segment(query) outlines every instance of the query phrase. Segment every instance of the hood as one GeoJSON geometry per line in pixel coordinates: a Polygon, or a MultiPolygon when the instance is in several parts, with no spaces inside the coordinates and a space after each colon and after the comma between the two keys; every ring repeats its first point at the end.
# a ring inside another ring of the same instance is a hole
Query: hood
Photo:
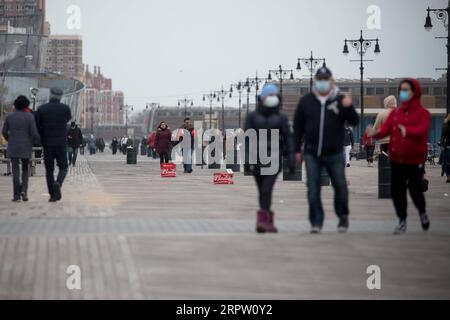
{"type": "Polygon", "coordinates": [[[257,110],[262,113],[265,114],[269,114],[279,112],[282,108],[283,103],[281,95],[277,95],[280,101],[279,105],[277,107],[269,108],[264,106],[262,102],[262,100],[260,96],[258,96],[258,105],[257,110]]]}
{"type": "MultiPolygon", "coordinates": [[[[403,80],[407,82],[413,87],[414,87],[414,95],[411,100],[410,100],[406,102],[402,103],[402,108],[408,109],[413,108],[422,107],[421,103],[422,91],[420,83],[417,79],[410,78],[410,79],[403,80]]],[[[399,87],[399,92],[400,90],[400,85],[399,87]]]]}

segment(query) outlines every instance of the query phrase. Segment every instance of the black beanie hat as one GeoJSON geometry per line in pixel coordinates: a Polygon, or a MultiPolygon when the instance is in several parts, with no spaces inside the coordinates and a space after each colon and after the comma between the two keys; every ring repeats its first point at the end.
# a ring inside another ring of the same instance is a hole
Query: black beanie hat
{"type": "Polygon", "coordinates": [[[16,110],[22,110],[26,108],[30,105],[30,103],[29,99],[25,96],[22,95],[18,97],[17,98],[14,102],[14,106],[16,110]]]}

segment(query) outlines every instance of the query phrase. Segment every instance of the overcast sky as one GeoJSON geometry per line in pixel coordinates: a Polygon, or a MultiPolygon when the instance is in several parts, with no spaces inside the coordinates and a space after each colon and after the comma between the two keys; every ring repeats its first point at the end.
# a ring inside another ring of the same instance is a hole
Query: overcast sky
{"type": "MultiPolygon", "coordinates": [[[[355,50],[347,57],[342,55],[344,38],[358,38],[360,29],[364,30],[366,37],[379,37],[382,53],[376,57],[371,49],[366,58],[376,60],[366,64],[366,77],[439,77],[442,72],[435,71],[436,67],[446,67],[446,54],[445,41],[433,37],[445,35],[444,25],[433,16],[434,29],[430,33],[425,31],[424,26],[427,6],[443,8],[448,4],[446,0],[245,0],[71,0],[47,0],[47,18],[50,22],[52,34],[81,34],[84,41],[84,64],[101,65],[103,74],[113,78],[114,89],[124,91],[128,103],[140,109],[148,102],[157,102],[167,105],[176,105],[177,101],[186,95],[202,105],[201,93],[220,88],[222,84],[228,89],[230,84],[254,75],[257,70],[265,78],[268,69],[275,69],[279,64],[288,69],[295,69],[297,58],[308,56],[312,49],[317,57],[326,57],[329,65],[338,78],[359,78],[359,67],[357,63],[350,63],[348,59],[357,58],[355,50]],[[381,30],[369,30],[366,23],[370,15],[365,12],[370,5],[378,5],[381,10],[381,30]],[[66,11],[70,5],[77,5],[81,10],[81,29],[69,30],[66,23],[69,16],[66,11]]],[[[305,76],[305,72],[296,73],[296,77],[305,76]]]]}

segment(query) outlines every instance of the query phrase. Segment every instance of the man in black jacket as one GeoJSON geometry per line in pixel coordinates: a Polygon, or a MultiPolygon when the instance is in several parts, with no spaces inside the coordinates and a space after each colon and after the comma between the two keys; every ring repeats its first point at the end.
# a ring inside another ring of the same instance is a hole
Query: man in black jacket
{"type": "Polygon", "coordinates": [[[75,166],[77,158],[78,150],[82,144],[83,142],[83,138],[82,133],[80,129],[76,124],[77,123],[73,121],[70,126],[70,127],[68,131],[68,159],[69,165],[75,166]]]}
{"type": "Polygon", "coordinates": [[[50,100],[47,104],[40,106],[36,113],[36,119],[38,130],[41,136],[42,143],[44,150],[44,161],[46,172],[47,185],[50,196],[50,202],[55,202],[62,199],[61,189],[68,170],[67,148],[68,142],[68,134],[67,125],[71,118],[71,110],[68,106],[60,102],[64,92],[58,88],[52,88],[50,91],[50,100]],[[55,160],[59,168],[59,172],[56,181],[54,176],[55,160]]]}
{"type": "Polygon", "coordinates": [[[321,200],[321,174],[323,167],[327,170],[335,190],[335,208],[339,221],[338,229],[341,233],[348,231],[349,223],[348,189],[345,174],[345,162],[343,154],[345,131],[345,122],[355,127],[359,122],[359,117],[353,106],[351,99],[343,96],[335,85],[331,71],[325,66],[317,71],[313,91],[302,98],[296,112],[294,122],[294,136],[298,162],[302,161],[301,145],[304,144],[304,158],[306,163],[307,175],[308,199],[310,208],[309,217],[312,226],[311,233],[317,234],[321,232],[324,221],[324,212],[321,200]]]}

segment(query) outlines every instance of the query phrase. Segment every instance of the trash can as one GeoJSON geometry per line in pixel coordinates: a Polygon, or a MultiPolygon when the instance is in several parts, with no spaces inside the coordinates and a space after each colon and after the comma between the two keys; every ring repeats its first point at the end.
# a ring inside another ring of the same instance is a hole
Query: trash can
{"type": "Polygon", "coordinates": [[[137,149],[131,146],[127,147],[127,154],[126,152],[127,158],[127,165],[136,165],[137,163],[137,149]]]}
{"type": "Polygon", "coordinates": [[[379,156],[378,173],[378,183],[379,195],[379,199],[390,199],[392,198],[391,191],[391,166],[389,158],[383,153],[382,152],[379,156]]]}
{"type": "Polygon", "coordinates": [[[287,158],[283,158],[283,180],[286,181],[302,181],[302,163],[298,164],[296,164],[295,171],[292,173],[290,172],[288,164],[288,160],[287,158]]]}

